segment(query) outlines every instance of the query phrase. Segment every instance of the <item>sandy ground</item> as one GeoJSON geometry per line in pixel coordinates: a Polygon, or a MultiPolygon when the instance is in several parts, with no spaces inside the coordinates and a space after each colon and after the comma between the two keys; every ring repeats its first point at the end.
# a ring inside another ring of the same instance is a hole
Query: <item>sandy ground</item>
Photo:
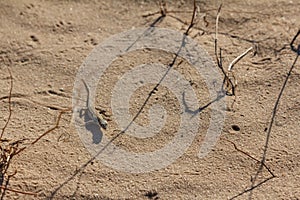
{"type": "MultiPolygon", "coordinates": [[[[296,63],[285,88],[276,113],[267,150],[266,164],[276,176],[268,181],[270,174],[264,167],[254,184],[266,181],[248,192],[260,164],[234,148],[228,140],[234,142],[238,148],[257,159],[261,159],[275,102],[297,54],[289,49],[289,43],[300,28],[299,1],[277,0],[254,0],[240,1],[224,1],[219,24],[219,44],[223,51],[224,67],[243,51],[252,46],[256,47],[256,54],[251,53],[235,66],[235,75],[238,82],[236,100],[233,109],[226,109],[226,118],[221,136],[211,152],[201,160],[197,155],[210,120],[210,106],[200,113],[201,127],[192,144],[182,156],[167,167],[152,172],[135,174],[122,172],[105,165],[97,159],[91,160],[92,156],[83,144],[71,120],[71,113],[64,114],[60,122],[60,128],[48,134],[37,143],[13,158],[9,170],[10,175],[17,169],[17,174],[10,178],[8,188],[23,191],[38,193],[37,199],[232,199],[300,199],[300,139],[299,135],[300,105],[300,60],[296,63]],[[236,125],[241,130],[234,130],[236,125]]],[[[147,27],[158,18],[159,14],[143,17],[143,15],[159,11],[159,6],[153,1],[122,0],[118,1],[90,1],[78,0],[54,1],[14,0],[10,1],[0,0],[0,7],[0,85],[0,126],[3,127],[9,114],[8,109],[9,77],[7,65],[13,73],[12,117],[2,139],[17,140],[26,139],[20,145],[24,147],[54,125],[58,112],[55,108],[66,108],[72,106],[72,96],[74,81],[79,67],[94,48],[111,35],[139,27],[147,27]],[[9,66],[8,59],[13,62],[9,66]]],[[[159,103],[165,107],[169,114],[165,126],[156,137],[148,139],[135,139],[125,134],[113,141],[114,144],[129,151],[142,152],[154,151],[164,146],[174,135],[180,114],[175,96],[164,88],[159,88],[136,121],[140,125],[150,124],[146,111],[152,103],[159,103]]],[[[102,110],[109,125],[103,133],[111,139],[119,129],[115,123],[110,104],[110,93],[119,76],[133,65],[155,61],[167,64],[173,55],[152,50],[132,53],[113,62],[106,75],[101,81],[101,89],[97,89],[96,108],[102,110]]],[[[220,1],[199,1],[201,14],[197,24],[191,31],[190,35],[213,57],[214,53],[214,29],[217,10],[220,1]]],[[[191,18],[193,6],[192,1],[167,1],[168,10],[185,11],[178,13],[170,13],[155,26],[184,32],[191,18]]],[[[203,81],[186,62],[175,69],[186,77],[197,92],[200,104],[209,102],[208,94],[203,81]]],[[[137,89],[132,97],[130,111],[132,115],[138,111],[151,89],[150,85],[137,89]]],[[[3,199],[34,199],[34,197],[9,191],[1,194],[3,199]]],[[[230,107],[234,97],[226,96],[226,103],[230,107]]],[[[300,43],[298,38],[294,44],[300,43]]]]}

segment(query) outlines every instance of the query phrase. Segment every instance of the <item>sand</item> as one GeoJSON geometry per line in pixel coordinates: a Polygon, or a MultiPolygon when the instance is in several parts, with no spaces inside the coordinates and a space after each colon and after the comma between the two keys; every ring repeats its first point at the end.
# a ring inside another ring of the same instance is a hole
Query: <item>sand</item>
{"type": "MultiPolygon", "coordinates": [[[[296,62],[280,99],[270,134],[265,163],[275,176],[274,178],[264,166],[252,185],[260,164],[264,149],[275,103],[297,54],[291,50],[289,44],[299,29],[300,25],[299,11],[300,5],[298,1],[279,0],[275,1],[241,1],[231,0],[223,2],[219,23],[218,43],[222,50],[222,59],[225,70],[231,61],[251,46],[255,49],[234,66],[234,75],[237,82],[236,97],[228,96],[210,104],[213,99],[204,77],[182,57],[176,60],[173,70],[180,74],[176,80],[183,80],[189,91],[193,91],[197,101],[186,93],[190,108],[182,105],[185,100],[177,96],[175,90],[162,84],[155,90],[135,120],[135,127],[144,130],[143,134],[135,135],[138,131],[133,128],[119,135],[124,127],[138,112],[157,82],[155,75],[163,75],[153,68],[153,74],[147,70],[150,65],[142,66],[149,63],[161,63],[163,69],[174,60],[174,54],[160,49],[145,48],[126,53],[112,61],[98,80],[86,78],[94,86],[92,102],[97,111],[101,112],[108,125],[106,130],[98,129],[95,134],[79,131],[78,127],[85,131],[87,126],[80,124],[70,112],[63,114],[58,128],[45,136],[32,146],[28,145],[55,124],[60,109],[71,108],[74,101],[74,91],[86,98],[86,92],[73,86],[80,85],[79,70],[92,51],[112,36],[129,30],[134,32],[139,28],[148,28],[160,17],[159,8],[155,1],[122,0],[118,1],[89,1],[79,0],[69,1],[1,0],[0,5],[0,71],[0,127],[4,126],[9,115],[8,98],[10,83],[7,66],[13,74],[12,117],[2,138],[12,141],[22,140],[18,147],[28,147],[11,160],[8,175],[17,172],[10,180],[7,188],[25,192],[37,193],[37,197],[9,191],[1,194],[3,199],[232,199],[300,199],[300,128],[299,69],[300,61],[296,62]],[[208,154],[202,158],[198,156],[213,117],[219,113],[224,114],[224,119],[218,117],[221,128],[208,154]],[[120,93],[128,91],[136,88],[124,103],[128,115],[123,115],[122,99],[117,98],[120,93]],[[154,154],[175,139],[177,145],[173,146],[169,154],[154,154]],[[118,81],[124,78],[125,73],[128,80],[136,80],[134,87],[123,87],[118,81]],[[198,107],[203,108],[194,113],[196,117],[183,122],[182,117],[185,113],[189,118],[198,107]],[[146,155],[140,163],[128,155],[146,155]],[[127,74],[138,66],[142,67],[133,76],[127,74]],[[214,107],[220,102],[228,108],[214,107]],[[179,148],[184,142],[189,142],[186,148],[179,148]],[[100,150],[110,141],[106,151],[100,150]],[[92,158],[97,152],[101,159],[92,158]],[[231,142],[238,146],[239,152],[231,142]],[[158,14],[144,16],[154,12],[158,14]],[[116,122],[121,119],[123,125],[116,122]],[[121,154],[120,149],[128,153],[121,154]],[[256,188],[248,189],[258,184],[256,188]]],[[[207,54],[215,70],[214,44],[215,22],[219,1],[199,1],[200,10],[197,23],[188,34],[207,54]]],[[[193,1],[167,1],[167,10],[185,12],[170,12],[154,25],[158,28],[165,28],[183,34],[191,21],[193,1]]],[[[97,57],[99,65],[107,59],[107,57],[97,57]]],[[[300,38],[296,38],[294,46],[300,45],[300,38]]]]}

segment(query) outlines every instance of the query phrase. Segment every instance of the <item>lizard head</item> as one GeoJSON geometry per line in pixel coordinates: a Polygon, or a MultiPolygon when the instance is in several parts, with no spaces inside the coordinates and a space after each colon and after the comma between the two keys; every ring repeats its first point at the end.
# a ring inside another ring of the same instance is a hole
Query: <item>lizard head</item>
{"type": "Polygon", "coordinates": [[[100,126],[104,129],[106,130],[107,126],[107,121],[103,119],[99,119],[100,126]]]}

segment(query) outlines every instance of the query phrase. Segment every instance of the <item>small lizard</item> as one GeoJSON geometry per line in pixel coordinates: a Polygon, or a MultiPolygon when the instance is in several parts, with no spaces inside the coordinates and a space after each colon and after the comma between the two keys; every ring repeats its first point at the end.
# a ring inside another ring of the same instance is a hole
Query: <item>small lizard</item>
{"type": "Polygon", "coordinates": [[[102,128],[105,129],[107,128],[107,122],[103,117],[100,112],[99,114],[93,107],[90,106],[89,96],[90,98],[89,89],[85,81],[82,78],[82,81],[84,84],[86,88],[87,92],[87,105],[86,105],[88,113],[89,113],[90,118],[92,118],[94,122],[99,123],[102,128]]]}

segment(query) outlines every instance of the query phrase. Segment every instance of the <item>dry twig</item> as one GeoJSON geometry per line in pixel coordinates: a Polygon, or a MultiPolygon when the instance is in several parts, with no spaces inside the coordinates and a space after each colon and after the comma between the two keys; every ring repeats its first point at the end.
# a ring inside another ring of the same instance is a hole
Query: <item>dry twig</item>
{"type": "MultiPolygon", "coordinates": [[[[222,139],[230,143],[234,146],[235,150],[236,150],[241,153],[245,155],[259,163],[261,162],[261,161],[252,156],[248,153],[238,148],[236,144],[233,142],[227,139],[223,139],[225,138],[222,139]]],[[[275,177],[274,173],[273,173],[269,167],[264,163],[262,163],[263,167],[265,167],[267,170],[272,176],[273,177],[275,177]]]]}
{"type": "Polygon", "coordinates": [[[290,44],[291,49],[292,51],[297,53],[297,54],[290,68],[282,86],[276,100],[273,108],[271,117],[269,125],[267,130],[267,134],[263,151],[261,160],[260,161],[260,165],[252,181],[251,187],[246,190],[243,192],[237,195],[230,199],[234,199],[248,192],[250,192],[249,199],[251,199],[253,190],[264,183],[271,179],[275,177],[275,175],[268,170],[271,174],[272,176],[259,183],[256,184],[257,179],[259,175],[262,171],[263,167],[266,167],[266,163],[265,165],[267,153],[271,136],[272,129],[275,119],[275,118],[281,98],[288,82],[288,81],[300,55],[300,43],[297,48],[295,48],[294,43],[296,39],[300,34],[300,28],[299,30],[292,40],[290,44]]]}
{"type": "Polygon", "coordinates": [[[12,74],[9,68],[10,64],[11,64],[11,60],[9,58],[9,65],[7,65],[7,68],[9,72],[10,83],[10,87],[8,99],[9,107],[9,115],[7,120],[2,130],[0,137],[0,167],[0,179],[1,199],[3,199],[6,190],[24,194],[33,195],[38,195],[35,193],[21,191],[9,188],[7,188],[7,186],[9,182],[10,177],[15,176],[16,172],[11,175],[8,175],[7,173],[12,159],[16,154],[19,148],[19,143],[21,143],[21,140],[9,143],[9,140],[2,139],[2,135],[3,136],[8,125],[10,121],[12,113],[11,102],[11,98],[13,86],[13,79],[12,74]]]}
{"type": "Polygon", "coordinates": [[[227,96],[233,96],[235,97],[233,102],[232,103],[232,108],[236,100],[236,93],[237,81],[235,77],[235,75],[232,69],[234,68],[232,67],[236,64],[244,57],[254,48],[252,47],[248,48],[247,50],[237,57],[229,64],[227,72],[225,70],[223,66],[222,57],[222,49],[218,47],[218,28],[219,20],[221,12],[222,4],[221,4],[218,9],[217,13],[215,31],[215,56],[217,63],[218,66],[222,72],[224,76],[222,88],[222,91],[225,91],[227,96]]]}
{"type": "Polygon", "coordinates": [[[157,14],[161,14],[161,16],[166,16],[167,14],[174,13],[188,13],[193,11],[174,10],[168,10],[167,8],[167,4],[165,0],[163,0],[159,2],[159,4],[160,10],[155,12],[150,13],[142,15],[142,17],[146,18],[152,16],[156,15],[157,14]]]}
{"type": "Polygon", "coordinates": [[[10,164],[14,156],[15,156],[27,148],[35,144],[36,143],[43,137],[49,133],[53,131],[59,127],[59,123],[61,119],[62,114],[67,113],[65,112],[71,111],[71,108],[64,109],[60,110],[55,126],[45,132],[36,139],[28,146],[21,148],[20,149],[19,144],[24,140],[19,140],[11,142],[10,141],[6,139],[2,139],[2,138],[9,123],[12,115],[11,101],[13,85],[13,79],[11,71],[9,68],[11,62],[9,59],[9,64],[7,68],[8,68],[10,80],[10,87],[8,99],[9,109],[9,115],[7,120],[2,130],[0,137],[0,183],[1,195],[1,199],[3,199],[5,194],[5,191],[9,191],[27,195],[30,195],[37,196],[37,193],[32,192],[22,191],[10,188],[7,187],[9,183],[10,177],[14,176],[16,174],[16,170],[13,174],[9,175],[7,174],[10,166],[10,164]]]}
{"type": "Polygon", "coordinates": [[[197,9],[196,0],[194,0],[193,3],[193,11],[192,18],[190,24],[185,33],[187,36],[189,33],[190,29],[194,26],[195,22],[196,15],[197,13],[197,9]]]}

